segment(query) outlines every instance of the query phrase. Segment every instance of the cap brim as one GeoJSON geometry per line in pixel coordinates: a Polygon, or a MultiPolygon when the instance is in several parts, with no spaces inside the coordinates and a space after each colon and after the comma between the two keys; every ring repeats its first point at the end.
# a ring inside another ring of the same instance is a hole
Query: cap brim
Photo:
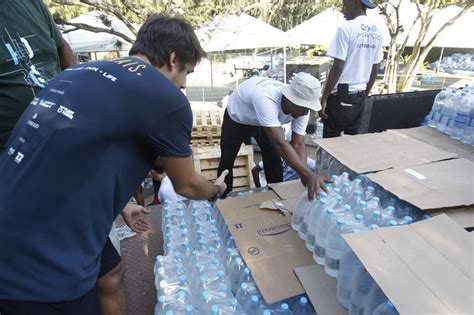
{"type": "Polygon", "coordinates": [[[291,90],[289,86],[290,85],[287,85],[283,87],[282,92],[283,95],[294,104],[298,106],[307,108],[312,110],[317,111],[321,110],[321,105],[319,99],[315,101],[309,101],[301,98],[294,94],[291,90]]]}
{"type": "Polygon", "coordinates": [[[368,0],[364,0],[360,2],[366,7],[370,9],[373,9],[377,7],[374,3],[368,0]]]}

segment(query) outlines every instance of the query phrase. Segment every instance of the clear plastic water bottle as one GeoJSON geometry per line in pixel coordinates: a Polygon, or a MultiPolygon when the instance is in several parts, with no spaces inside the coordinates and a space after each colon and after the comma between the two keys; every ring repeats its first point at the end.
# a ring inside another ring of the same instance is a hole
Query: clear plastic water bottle
{"type": "Polygon", "coordinates": [[[404,216],[403,218],[398,221],[398,225],[410,224],[413,223],[413,217],[409,216],[404,216]]]}
{"type": "Polygon", "coordinates": [[[316,314],[314,309],[306,297],[301,297],[292,307],[292,309],[293,315],[314,315],[316,314]]]}
{"type": "Polygon", "coordinates": [[[364,196],[363,198],[366,202],[371,200],[374,196],[375,192],[375,188],[374,187],[369,185],[364,192],[364,196]]]}
{"type": "Polygon", "coordinates": [[[380,305],[376,308],[372,314],[375,315],[397,315],[399,314],[395,307],[394,306],[390,301],[387,301],[387,302],[380,305]]]}
{"type": "Polygon", "coordinates": [[[164,296],[159,296],[158,299],[158,301],[155,307],[154,312],[155,315],[164,315],[169,308],[167,304],[166,303],[166,297],[164,296]]]}
{"type": "Polygon", "coordinates": [[[356,272],[354,276],[353,285],[354,285],[353,289],[351,293],[351,304],[349,310],[349,314],[353,315],[358,314],[356,315],[363,314],[366,306],[366,298],[372,285],[373,285],[374,281],[370,275],[364,267],[365,266],[360,266],[356,272]]]}
{"type": "Polygon", "coordinates": [[[338,218],[335,225],[333,225],[329,228],[326,245],[325,263],[324,264],[326,273],[330,276],[337,277],[339,270],[340,258],[341,258],[344,242],[344,241],[341,235],[348,232],[349,230],[345,223],[344,219],[338,218]]]}
{"type": "Polygon", "coordinates": [[[219,309],[220,309],[221,314],[238,314],[242,315],[243,314],[243,310],[241,306],[239,304],[236,298],[231,298],[228,303],[221,304],[219,309]]]}
{"type": "Polygon", "coordinates": [[[251,297],[255,293],[249,285],[248,283],[242,283],[239,289],[236,294],[236,298],[238,302],[241,306],[243,306],[247,304],[251,297]]]}
{"type": "Polygon", "coordinates": [[[326,208],[326,199],[322,197],[320,197],[319,203],[318,207],[312,209],[309,220],[309,222],[306,235],[306,242],[305,242],[307,249],[311,251],[312,252],[314,252],[315,238],[316,228],[320,215],[326,208]]]}
{"type": "Polygon", "coordinates": [[[313,255],[313,259],[320,265],[324,265],[325,255],[325,249],[328,230],[331,224],[331,221],[335,223],[336,218],[334,215],[334,210],[330,208],[325,212],[321,213],[320,218],[318,221],[315,233],[315,242],[313,255]]]}
{"type": "MultiPolygon", "coordinates": [[[[343,248],[343,253],[340,260],[339,272],[337,278],[337,287],[336,296],[338,301],[340,305],[349,310],[351,303],[351,297],[352,291],[354,287],[354,275],[357,270],[363,265],[351,248],[345,242],[343,248]]],[[[353,232],[356,233],[360,232],[360,230],[354,228],[353,232]]]]}
{"type": "Polygon", "coordinates": [[[457,91],[453,89],[448,96],[446,103],[442,111],[439,126],[439,130],[444,132],[449,135],[451,135],[453,130],[454,124],[454,119],[456,115],[456,110],[458,99],[457,91]]]}
{"type": "Polygon", "coordinates": [[[374,282],[373,285],[369,291],[366,301],[366,306],[364,310],[364,315],[372,315],[373,312],[377,306],[387,301],[387,298],[379,286],[374,282]]]}
{"type": "Polygon", "coordinates": [[[259,297],[258,295],[252,295],[250,299],[246,305],[244,307],[245,313],[248,315],[260,315],[260,314],[262,310],[259,297]]]}
{"type": "Polygon", "coordinates": [[[445,104],[447,97],[447,89],[443,88],[436,96],[432,107],[430,120],[428,121],[428,125],[431,127],[436,128],[441,116],[441,111],[445,104]]]}
{"type": "MultiPolygon", "coordinates": [[[[249,268],[244,268],[243,272],[242,273],[239,278],[239,285],[237,289],[237,291],[239,287],[240,289],[241,284],[244,283],[249,283],[254,282],[254,281],[249,268]]],[[[236,293],[236,291],[233,292],[236,293]]]]}
{"type": "Polygon", "coordinates": [[[452,138],[460,141],[462,137],[463,139],[464,132],[469,123],[470,117],[470,112],[471,110],[468,97],[467,98],[466,93],[461,93],[461,95],[458,99],[458,103],[456,109],[456,114],[454,120],[454,127],[452,133],[452,138]]]}
{"type": "Polygon", "coordinates": [[[243,261],[241,257],[236,257],[231,265],[229,272],[229,276],[231,283],[231,289],[234,293],[238,290],[239,286],[240,275],[242,274],[245,268],[243,261]]]}
{"type": "Polygon", "coordinates": [[[273,310],[272,309],[272,313],[277,315],[278,314],[292,315],[293,313],[290,309],[288,304],[286,303],[281,303],[278,308],[277,308],[273,310]]]}
{"type": "Polygon", "coordinates": [[[299,229],[303,221],[304,216],[311,202],[308,199],[307,191],[305,190],[300,196],[296,205],[291,220],[291,224],[292,228],[296,231],[299,231],[299,229]]]}

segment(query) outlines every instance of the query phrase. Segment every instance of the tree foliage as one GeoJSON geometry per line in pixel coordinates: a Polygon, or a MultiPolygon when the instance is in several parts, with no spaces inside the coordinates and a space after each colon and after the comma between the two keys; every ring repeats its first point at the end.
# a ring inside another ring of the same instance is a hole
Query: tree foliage
{"type": "Polygon", "coordinates": [[[390,93],[397,92],[407,92],[411,87],[415,76],[420,70],[427,55],[433,47],[435,41],[442,32],[464,14],[473,9],[474,1],[470,0],[413,0],[416,8],[416,16],[410,25],[402,25],[400,16],[401,12],[402,0],[392,0],[390,1],[380,1],[379,8],[386,20],[390,36],[390,43],[388,48],[386,69],[385,70],[384,82],[386,90],[390,93]],[[432,24],[434,15],[441,9],[451,4],[455,4],[461,7],[461,11],[443,24],[437,33],[429,38],[428,34],[428,30],[432,24]],[[411,53],[406,58],[405,68],[399,76],[399,65],[410,35],[413,31],[416,24],[419,28],[411,53]]]}
{"type": "Polygon", "coordinates": [[[185,17],[197,28],[210,22],[217,16],[232,13],[238,14],[244,12],[249,14],[283,30],[287,30],[308,19],[329,6],[340,6],[341,0],[280,0],[276,1],[266,0],[234,0],[230,1],[220,0],[128,0],[44,0],[53,12],[55,20],[58,24],[69,25],[95,32],[105,32],[114,34],[129,42],[133,42],[132,38],[107,27],[110,22],[106,16],[113,16],[124,22],[132,34],[136,34],[138,26],[142,24],[149,14],[153,12],[161,12],[169,14],[179,14],[185,17]],[[100,17],[105,27],[94,27],[67,22],[72,18],[78,15],[91,10],[96,10],[104,14],[100,17]]]}

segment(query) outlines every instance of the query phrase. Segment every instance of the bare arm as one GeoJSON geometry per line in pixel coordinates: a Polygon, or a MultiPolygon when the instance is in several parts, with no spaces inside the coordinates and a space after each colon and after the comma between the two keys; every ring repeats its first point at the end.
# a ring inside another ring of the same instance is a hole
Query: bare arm
{"type": "Polygon", "coordinates": [[[324,118],[327,118],[326,111],[327,100],[332,91],[337,83],[341,75],[344,68],[345,62],[346,61],[336,58],[335,57],[333,66],[332,66],[327,79],[321,99],[321,104],[322,108],[320,112],[320,116],[324,118]]]}
{"type": "Polygon", "coordinates": [[[298,173],[304,186],[306,186],[308,191],[308,199],[313,200],[315,194],[319,197],[319,188],[325,190],[324,183],[325,179],[313,172],[307,167],[306,160],[303,162],[300,157],[291,144],[285,141],[283,129],[279,127],[266,127],[264,129],[272,144],[285,161],[298,173]]]}
{"type": "Polygon", "coordinates": [[[78,63],[69,44],[63,39],[62,45],[58,48],[58,53],[60,64],[61,71],[78,63]]]}
{"type": "Polygon", "coordinates": [[[292,136],[290,144],[294,149],[298,155],[301,161],[306,164],[307,154],[306,148],[304,142],[304,136],[296,133],[292,131],[292,136]]]}
{"type": "Polygon", "coordinates": [[[224,171],[218,179],[216,180],[214,185],[207,180],[201,175],[197,174],[194,168],[192,157],[161,157],[165,170],[171,181],[176,192],[184,197],[192,199],[211,199],[218,193],[223,193],[226,189],[226,185],[223,180],[228,173],[228,171],[224,171]]]}
{"type": "Polygon", "coordinates": [[[375,81],[375,80],[379,67],[380,64],[374,64],[372,68],[369,80],[367,84],[367,86],[365,92],[366,97],[368,97],[371,89],[372,88],[375,81]]]}

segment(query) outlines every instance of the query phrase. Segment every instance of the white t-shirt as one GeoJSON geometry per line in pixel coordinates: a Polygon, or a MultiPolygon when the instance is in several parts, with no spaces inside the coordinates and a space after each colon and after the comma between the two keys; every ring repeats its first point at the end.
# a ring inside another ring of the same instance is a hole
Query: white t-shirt
{"type": "Polygon", "coordinates": [[[165,176],[162,181],[161,180],[160,187],[158,193],[158,198],[161,203],[165,203],[167,201],[174,202],[179,201],[186,200],[186,198],[176,193],[173,186],[171,181],[168,176],[165,176]]]}
{"type": "Polygon", "coordinates": [[[358,91],[365,90],[373,65],[381,62],[383,58],[382,47],[382,34],[378,25],[372,21],[365,15],[361,15],[354,19],[347,22],[339,27],[327,53],[328,56],[346,61],[341,76],[334,89],[333,92],[337,90],[337,84],[342,83],[349,84],[349,91],[358,91]]]}
{"type": "Polygon", "coordinates": [[[295,119],[290,114],[286,114],[281,110],[282,89],[284,84],[278,81],[269,78],[257,77],[253,77],[240,84],[229,97],[227,110],[231,119],[236,122],[242,124],[247,125],[267,127],[280,127],[285,124],[291,122],[291,130],[296,133],[301,135],[305,135],[306,128],[309,118],[309,114],[295,119]]]}

